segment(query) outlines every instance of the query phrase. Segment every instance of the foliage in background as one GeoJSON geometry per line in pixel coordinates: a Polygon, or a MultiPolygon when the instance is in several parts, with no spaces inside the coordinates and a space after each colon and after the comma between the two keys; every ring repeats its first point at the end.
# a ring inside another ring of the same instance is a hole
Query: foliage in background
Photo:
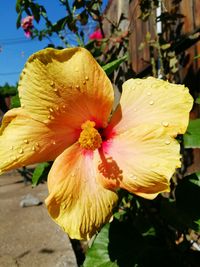
{"type": "MultiPolygon", "coordinates": [[[[199,252],[200,248],[199,242],[200,224],[200,173],[186,174],[188,162],[172,177],[171,190],[170,194],[162,194],[152,201],[146,200],[132,195],[122,190],[119,205],[115,211],[113,221],[109,224],[105,225],[86,252],[86,259],[84,263],[79,261],[79,265],[83,264],[84,267],[128,267],[173,266],[180,267],[199,266],[200,258],[199,252]]],[[[128,62],[128,42],[129,34],[128,30],[122,31],[119,26],[112,24],[109,36],[105,35],[103,27],[102,0],[83,1],[75,0],[71,1],[65,0],[58,0],[65,10],[67,15],[55,22],[50,20],[44,6],[32,0],[16,0],[16,10],[18,14],[17,27],[20,27],[22,18],[29,15],[34,17],[34,26],[31,30],[31,38],[41,40],[48,37],[49,46],[54,46],[51,40],[52,35],[57,35],[63,43],[60,49],[74,45],[84,46],[91,52],[102,66],[111,80],[121,90],[120,86],[124,80],[133,75],[128,62]],[[99,40],[89,40],[89,33],[83,29],[93,21],[101,33],[103,38],[99,40]],[[70,43],[68,33],[73,34],[76,38],[76,42],[70,43]]],[[[162,5],[162,13],[156,17],[156,9],[161,1],[140,0],[141,20],[153,19],[154,25],[154,32],[148,32],[140,48],[148,47],[151,57],[149,74],[174,82],[180,82],[179,68],[183,61],[184,53],[190,43],[192,33],[187,36],[181,34],[183,23],[183,15],[179,13],[180,0],[173,1],[173,10],[167,11],[162,5]],[[156,27],[159,20],[162,24],[162,32],[158,34],[156,27]]],[[[188,149],[200,148],[200,123],[197,119],[190,122],[188,129],[183,138],[182,148],[182,154],[188,156],[188,149]]],[[[33,174],[32,183],[36,186],[47,174],[51,163],[42,163],[37,166],[33,174]]],[[[194,36],[192,44],[199,40],[194,36]]],[[[17,104],[18,99],[16,95],[16,100],[12,100],[17,104]]],[[[184,157],[183,163],[187,162],[184,157]]],[[[125,19],[121,15],[121,20],[125,19]]]]}

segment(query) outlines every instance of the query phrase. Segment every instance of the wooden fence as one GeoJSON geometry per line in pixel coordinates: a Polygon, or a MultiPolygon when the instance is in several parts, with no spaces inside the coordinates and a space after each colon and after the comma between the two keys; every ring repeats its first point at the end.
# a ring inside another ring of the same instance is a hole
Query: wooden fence
{"type": "MultiPolygon", "coordinates": [[[[151,15],[148,20],[144,22],[139,18],[140,12],[139,0],[132,0],[130,4],[129,14],[130,26],[130,50],[132,67],[135,73],[137,74],[144,70],[149,64],[150,60],[149,50],[148,47],[140,49],[147,33],[148,31],[154,39],[155,33],[155,25],[153,16],[151,15]]],[[[182,0],[179,5],[179,13],[184,15],[183,21],[182,34],[187,34],[197,32],[198,35],[200,31],[200,0],[182,0]]],[[[195,72],[199,70],[200,64],[200,59],[194,61],[194,56],[200,53],[200,43],[199,43],[186,50],[186,52],[188,61],[181,73],[182,80],[186,79],[189,72],[195,72]]],[[[162,0],[163,4],[162,6],[165,10],[163,11],[171,11],[174,7],[172,0],[162,0]]]]}

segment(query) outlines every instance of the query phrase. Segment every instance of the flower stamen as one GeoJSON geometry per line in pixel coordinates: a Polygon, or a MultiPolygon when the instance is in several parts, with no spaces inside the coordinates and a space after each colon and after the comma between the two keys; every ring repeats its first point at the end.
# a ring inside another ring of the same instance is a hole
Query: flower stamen
{"type": "Polygon", "coordinates": [[[93,150],[97,149],[101,146],[102,142],[102,140],[101,136],[98,131],[98,130],[94,128],[95,126],[95,122],[89,120],[87,121],[81,125],[82,132],[81,133],[78,141],[81,147],[88,150],[93,150]]]}

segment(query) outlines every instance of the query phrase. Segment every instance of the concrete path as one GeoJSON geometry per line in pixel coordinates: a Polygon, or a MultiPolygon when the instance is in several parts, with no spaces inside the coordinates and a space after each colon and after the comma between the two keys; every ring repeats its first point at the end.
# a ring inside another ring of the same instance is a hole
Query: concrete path
{"type": "Polygon", "coordinates": [[[41,184],[35,188],[32,188],[31,185],[24,185],[22,177],[15,171],[0,176],[0,267],[77,267],[75,256],[70,242],[68,237],[51,219],[48,214],[44,203],[38,206],[26,207],[22,208],[20,205],[21,200],[29,194],[37,198],[43,202],[47,194],[47,189],[46,184],[41,184]]]}

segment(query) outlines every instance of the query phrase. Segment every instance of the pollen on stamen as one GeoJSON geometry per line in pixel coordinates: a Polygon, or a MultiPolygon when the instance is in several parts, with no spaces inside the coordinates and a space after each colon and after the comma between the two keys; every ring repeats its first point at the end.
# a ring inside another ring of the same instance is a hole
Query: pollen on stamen
{"type": "Polygon", "coordinates": [[[89,120],[82,124],[81,129],[82,127],[82,131],[81,133],[78,141],[81,147],[87,150],[89,150],[93,151],[96,149],[100,148],[102,143],[102,139],[100,134],[96,128],[95,127],[95,122],[93,121],[89,121],[89,120]]]}

